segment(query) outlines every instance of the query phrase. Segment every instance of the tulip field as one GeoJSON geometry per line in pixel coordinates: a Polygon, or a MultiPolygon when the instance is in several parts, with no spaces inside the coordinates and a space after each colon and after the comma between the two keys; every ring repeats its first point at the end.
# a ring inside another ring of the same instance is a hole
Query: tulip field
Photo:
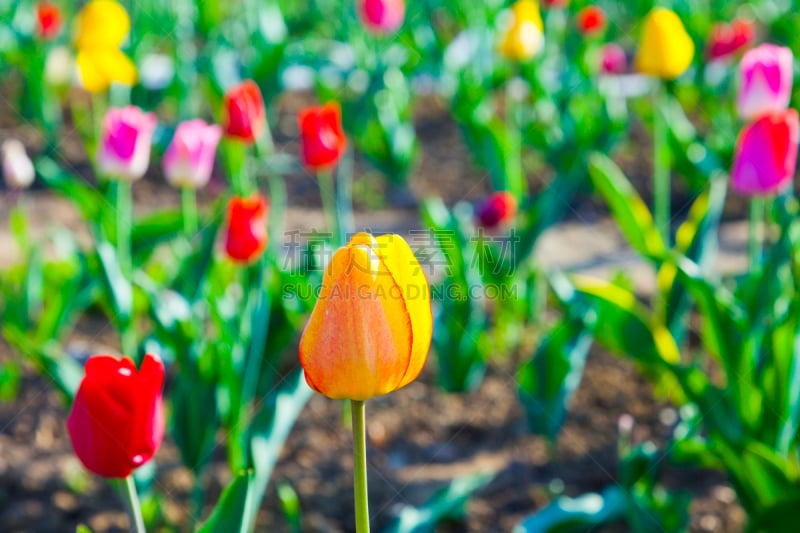
{"type": "Polygon", "coordinates": [[[800,4],[789,0],[482,0],[173,0],[0,0],[0,533],[200,532],[477,533],[702,532],[796,533],[800,500],[800,203],[796,194],[800,91],[800,4]]]}

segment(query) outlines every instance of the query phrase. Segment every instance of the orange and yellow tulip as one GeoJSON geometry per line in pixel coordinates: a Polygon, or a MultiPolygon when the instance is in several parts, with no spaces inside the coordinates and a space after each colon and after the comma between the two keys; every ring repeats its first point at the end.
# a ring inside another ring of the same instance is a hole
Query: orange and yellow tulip
{"type": "Polygon", "coordinates": [[[432,317],[429,286],[422,268],[404,239],[398,235],[373,236],[366,233],[358,233],[346,245],[335,252],[325,272],[319,297],[300,340],[299,355],[307,382],[312,389],[331,398],[361,401],[391,392],[408,384],[418,376],[426,360],[432,336],[432,317]]]}
{"type": "Polygon", "coordinates": [[[499,46],[499,52],[508,59],[519,61],[527,61],[536,56],[542,50],[544,42],[543,24],[538,3],[532,0],[520,0],[511,7],[513,21],[503,36],[499,46]]]}
{"type": "Polygon", "coordinates": [[[668,9],[658,7],[649,12],[644,22],[635,61],[635,67],[639,72],[664,79],[675,79],[688,69],[692,61],[695,50],[694,44],[676,13],[668,9]]]}

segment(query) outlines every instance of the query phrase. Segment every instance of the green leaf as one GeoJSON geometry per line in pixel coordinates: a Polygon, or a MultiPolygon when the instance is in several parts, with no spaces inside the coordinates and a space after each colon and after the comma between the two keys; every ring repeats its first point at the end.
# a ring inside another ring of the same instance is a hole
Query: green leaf
{"type": "Polygon", "coordinates": [[[245,514],[253,487],[253,473],[243,471],[226,487],[208,520],[198,529],[196,533],[247,533],[253,530],[247,522],[245,514]]]}
{"type": "Polygon", "coordinates": [[[173,435],[184,464],[197,473],[201,472],[206,464],[212,457],[218,423],[217,407],[215,400],[215,387],[200,375],[194,367],[183,367],[178,369],[170,394],[173,412],[172,421],[173,435]]]}
{"type": "Polygon", "coordinates": [[[605,489],[602,494],[591,493],[583,495],[577,498],[561,497],[550,503],[543,509],[525,519],[513,529],[513,533],[574,533],[595,531],[600,527],[624,519],[627,511],[627,498],[623,489],[618,486],[613,486],[605,489]]]}
{"type": "Polygon", "coordinates": [[[116,320],[120,326],[130,322],[133,308],[133,294],[131,284],[123,274],[119,264],[115,248],[108,241],[97,243],[96,249],[101,268],[104,283],[116,320]]]}
{"type": "Polygon", "coordinates": [[[797,511],[800,506],[800,495],[793,496],[782,499],[765,508],[750,514],[746,533],[795,533],[797,530],[797,511]]]}
{"type": "Polygon", "coordinates": [[[298,369],[287,377],[279,388],[264,401],[252,424],[250,434],[250,443],[254,473],[253,488],[249,500],[247,521],[250,527],[254,526],[259,504],[263,496],[284,443],[300,413],[312,395],[312,390],[307,386],[302,369],[298,369]]]}
{"type": "Polygon", "coordinates": [[[90,528],[82,524],[81,524],[76,527],[75,533],[93,533],[90,528]]]}
{"type": "Polygon", "coordinates": [[[172,209],[168,210],[159,210],[136,221],[131,229],[131,239],[132,255],[137,263],[144,263],[159,243],[170,240],[181,234],[183,227],[183,220],[180,210],[172,209]]]}
{"type": "Polygon", "coordinates": [[[706,280],[698,266],[687,259],[679,259],[675,264],[679,279],[697,303],[703,322],[703,333],[701,338],[707,350],[730,369],[729,376],[745,375],[739,361],[746,323],[745,313],[741,305],[730,292],[723,287],[706,280]]]}
{"type": "Polygon", "coordinates": [[[299,498],[296,492],[288,482],[278,483],[277,490],[278,497],[280,501],[284,516],[288,524],[290,533],[300,533],[302,529],[301,511],[299,498]]]}
{"type": "Polygon", "coordinates": [[[554,325],[540,344],[531,360],[519,369],[517,377],[519,397],[526,413],[528,424],[533,433],[545,436],[554,443],[566,418],[568,405],[582,378],[584,365],[593,341],[591,332],[579,321],[562,320],[554,325]]]}
{"type": "Polygon", "coordinates": [[[439,490],[427,501],[421,507],[414,507],[408,506],[402,509],[399,514],[384,531],[384,533],[423,533],[434,531],[435,527],[441,520],[462,515],[465,503],[472,494],[486,485],[496,476],[492,473],[477,473],[454,479],[449,485],[439,490]]]}
{"type": "MultiPolygon", "coordinates": [[[[717,245],[719,228],[727,190],[727,181],[724,175],[711,179],[708,191],[697,197],[690,210],[687,219],[678,229],[676,235],[676,250],[694,262],[704,271],[709,267],[710,260],[714,257],[717,245]]],[[[674,264],[667,262],[662,265],[658,273],[658,287],[662,294],[666,294],[665,317],[664,321],[677,343],[681,343],[686,333],[688,325],[688,313],[691,308],[691,299],[681,280],[677,278],[677,269],[674,264]]]]}
{"type": "Polygon", "coordinates": [[[678,348],[669,332],[661,325],[652,321],[648,315],[647,311],[637,300],[633,293],[603,280],[580,276],[572,276],[576,292],[589,303],[595,314],[592,328],[596,341],[611,351],[621,355],[626,355],[648,365],[674,364],[679,362],[680,356],[678,348]]]}
{"type": "Polygon", "coordinates": [[[589,173],[596,188],[605,199],[608,204],[614,218],[623,234],[633,248],[646,257],[651,258],[659,258],[663,256],[666,250],[665,245],[656,228],[651,214],[646,205],[617,165],[610,158],[598,153],[593,153],[589,159],[589,173]]]}
{"type": "Polygon", "coordinates": [[[37,174],[42,178],[46,185],[74,203],[77,207],[86,221],[98,221],[99,216],[107,202],[104,196],[92,186],[86,184],[78,177],[65,172],[52,158],[42,157],[36,160],[37,174]]]}
{"type": "Polygon", "coordinates": [[[8,343],[35,365],[37,371],[49,377],[66,398],[73,399],[84,373],[82,367],[73,359],[61,351],[57,341],[51,341],[44,343],[37,343],[17,327],[9,323],[3,323],[2,328],[2,334],[8,343]]]}

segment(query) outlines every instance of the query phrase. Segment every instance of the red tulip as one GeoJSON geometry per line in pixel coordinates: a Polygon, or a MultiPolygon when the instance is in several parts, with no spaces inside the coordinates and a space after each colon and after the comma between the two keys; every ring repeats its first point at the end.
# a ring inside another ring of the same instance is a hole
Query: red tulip
{"type": "Polygon", "coordinates": [[[518,207],[516,198],[510,193],[506,191],[492,193],[478,208],[476,214],[476,218],[479,225],[487,229],[494,229],[509,222],[516,216],[518,207]]]}
{"type": "Polygon", "coordinates": [[[577,16],[577,24],[579,32],[585,36],[595,35],[601,32],[606,28],[607,22],[605,12],[598,6],[591,5],[580,10],[577,16]]]}
{"type": "Polygon", "coordinates": [[[734,20],[731,24],[719,23],[714,26],[708,41],[706,53],[708,58],[712,60],[722,59],[733,55],[747,47],[754,42],[755,30],[753,23],[746,19],[739,18],[734,20]]]}
{"type": "Polygon", "coordinates": [[[225,134],[251,144],[260,136],[266,126],[266,115],[264,102],[261,92],[256,83],[251,80],[247,80],[235,86],[225,94],[224,103],[225,114],[223,120],[225,134]]]}
{"type": "Polygon", "coordinates": [[[336,164],[346,149],[347,143],[342,127],[340,106],[335,103],[330,103],[320,107],[310,107],[301,111],[298,116],[301,139],[301,153],[303,164],[313,172],[317,172],[329,169],[336,164]]]}
{"type": "Polygon", "coordinates": [[[162,400],[162,388],[164,377],[164,367],[160,357],[147,354],[139,370],[129,358],[120,359],[107,355],[97,355],[90,358],[86,363],[84,376],[67,419],[67,427],[75,454],[87,469],[94,473],[107,478],[126,478],[137,468],[151,459],[160,445],[164,434],[164,420],[162,400]]]}
{"type": "Polygon", "coordinates": [[[358,5],[360,18],[367,29],[375,33],[382,34],[389,34],[394,32],[402,25],[405,14],[405,0],[359,0],[358,5]]]}
{"type": "Polygon", "coordinates": [[[49,2],[43,2],[38,4],[36,8],[37,22],[37,32],[40,37],[45,40],[50,40],[54,38],[59,34],[63,22],[61,12],[59,7],[49,2]]]}
{"type": "Polygon", "coordinates": [[[751,196],[773,195],[782,191],[790,186],[796,169],[798,145],[800,134],[800,124],[797,111],[789,109],[765,115],[748,125],[741,131],[736,143],[734,163],[731,178],[733,189],[740,194],[751,196]]]}
{"type": "Polygon", "coordinates": [[[261,196],[256,194],[248,198],[234,197],[229,200],[227,230],[225,242],[225,251],[230,259],[237,262],[247,263],[259,257],[266,247],[268,239],[267,230],[267,220],[268,206],[267,201],[261,196]]]}

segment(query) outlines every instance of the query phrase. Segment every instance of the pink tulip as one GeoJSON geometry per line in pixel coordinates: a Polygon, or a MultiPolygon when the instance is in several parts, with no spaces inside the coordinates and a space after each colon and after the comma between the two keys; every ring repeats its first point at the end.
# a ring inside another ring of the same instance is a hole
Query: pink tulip
{"type": "Polygon", "coordinates": [[[782,191],[790,186],[796,169],[798,142],[800,135],[800,127],[797,110],[788,109],[765,115],[748,125],[741,131],[736,144],[734,163],[731,178],[733,189],[742,195],[755,196],[771,195],[782,191]]]}
{"type": "Polygon", "coordinates": [[[744,55],[740,64],[740,83],[737,104],[740,116],[746,120],[751,120],[761,115],[787,109],[790,100],[793,76],[793,55],[789,48],[768,44],[763,44],[749,51],[744,55]]]}
{"type": "Polygon", "coordinates": [[[217,125],[209,125],[200,119],[181,122],[176,129],[172,140],[166,151],[162,162],[166,180],[175,187],[185,187],[197,189],[206,185],[210,178],[213,167],[217,145],[222,135],[222,128],[217,125]]]}
{"type": "Polygon", "coordinates": [[[146,113],[134,106],[128,106],[124,108],[113,108],[109,110],[104,118],[101,142],[98,152],[97,161],[98,170],[107,177],[129,181],[137,180],[145,174],[149,163],[152,137],[157,124],[157,118],[151,113],[146,113]]]}
{"type": "Polygon", "coordinates": [[[389,34],[395,32],[403,23],[405,15],[405,0],[358,0],[358,9],[361,20],[367,29],[372,32],[379,34],[389,34]]]}
{"type": "Polygon", "coordinates": [[[609,43],[604,45],[600,53],[600,62],[601,70],[604,74],[615,75],[624,74],[627,70],[627,59],[625,51],[621,46],[615,43],[609,43]]]}

